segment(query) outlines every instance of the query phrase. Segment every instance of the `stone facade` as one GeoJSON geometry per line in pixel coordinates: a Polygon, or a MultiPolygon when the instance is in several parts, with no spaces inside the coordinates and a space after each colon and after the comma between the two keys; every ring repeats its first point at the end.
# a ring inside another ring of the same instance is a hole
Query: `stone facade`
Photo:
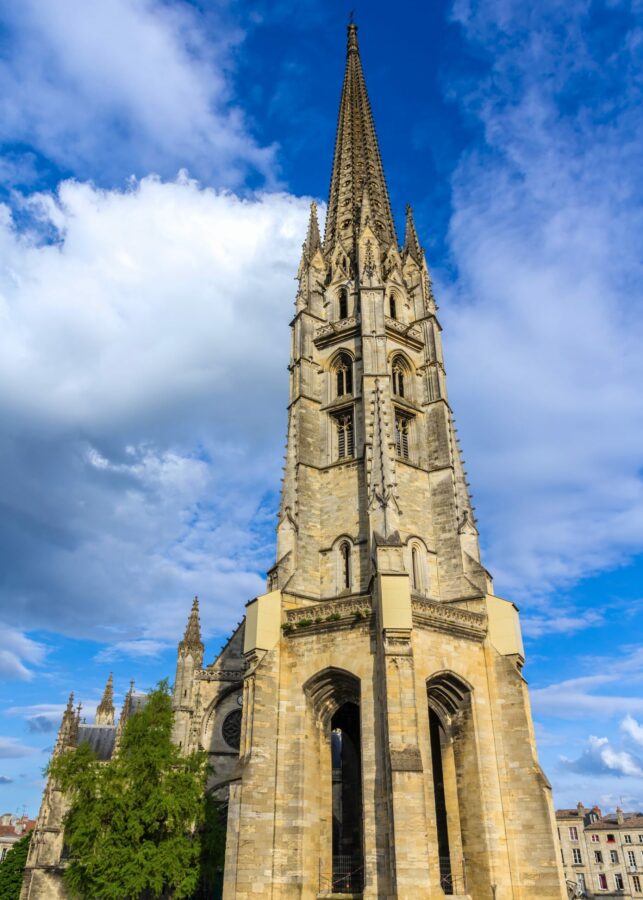
{"type": "Polygon", "coordinates": [[[624,813],[618,808],[615,814],[603,816],[599,807],[587,808],[580,802],[575,809],[556,809],[556,817],[560,852],[570,896],[592,898],[630,898],[638,900],[643,897],[643,813],[624,813]]]}

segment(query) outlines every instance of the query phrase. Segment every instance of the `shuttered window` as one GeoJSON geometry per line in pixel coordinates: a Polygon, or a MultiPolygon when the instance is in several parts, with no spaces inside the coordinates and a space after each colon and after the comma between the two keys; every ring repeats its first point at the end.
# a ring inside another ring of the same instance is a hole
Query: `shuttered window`
{"type": "Polygon", "coordinates": [[[409,459],[409,445],[410,419],[406,416],[400,413],[396,413],[395,420],[395,429],[396,451],[398,457],[405,459],[409,459]]]}
{"type": "Polygon", "coordinates": [[[337,455],[339,459],[349,458],[354,456],[354,440],[353,417],[352,412],[343,412],[335,417],[335,421],[337,432],[337,455]]]}

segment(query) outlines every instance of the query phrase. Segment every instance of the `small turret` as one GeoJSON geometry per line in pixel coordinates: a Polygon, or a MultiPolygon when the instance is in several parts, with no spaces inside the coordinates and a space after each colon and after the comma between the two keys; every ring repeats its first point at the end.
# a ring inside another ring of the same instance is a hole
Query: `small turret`
{"type": "Polygon", "coordinates": [[[95,721],[96,725],[105,726],[110,726],[114,725],[115,715],[115,709],[113,701],[113,676],[110,672],[104,691],[102,698],[97,708],[95,721]]]}
{"type": "Polygon", "coordinates": [[[173,706],[175,714],[175,723],[174,736],[176,743],[185,748],[189,732],[189,721],[194,709],[194,677],[197,670],[201,668],[203,662],[204,648],[201,638],[198,597],[195,596],[183,638],[178,646],[176,673],[173,697],[173,706]]]}
{"type": "Polygon", "coordinates": [[[59,755],[66,750],[76,745],[78,733],[79,717],[79,713],[74,708],[74,695],[72,691],[69,697],[67,705],[64,712],[53,753],[54,757],[59,755]]]}

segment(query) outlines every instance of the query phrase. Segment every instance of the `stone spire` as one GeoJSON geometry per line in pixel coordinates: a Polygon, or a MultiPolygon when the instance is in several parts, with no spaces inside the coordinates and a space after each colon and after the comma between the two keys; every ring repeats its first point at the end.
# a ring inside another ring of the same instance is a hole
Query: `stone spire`
{"type": "Polygon", "coordinates": [[[203,660],[204,647],[201,638],[198,597],[195,596],[193,602],[191,611],[188,620],[183,639],[179,644],[178,650],[180,655],[185,655],[190,653],[199,666],[203,660]]]}
{"type": "Polygon", "coordinates": [[[335,149],[329,196],[324,242],[325,251],[331,251],[339,241],[348,253],[354,253],[360,218],[360,210],[365,192],[370,206],[372,227],[382,248],[386,249],[392,244],[396,244],[396,234],[371,110],[361,63],[357,38],[357,26],[351,22],[348,27],[347,59],[338,120],[335,149]]]}
{"type": "Polygon", "coordinates": [[[114,725],[115,713],[115,709],[113,701],[113,678],[112,673],[110,673],[106,684],[102,698],[97,708],[95,721],[96,725],[106,726],[110,726],[114,725]]]}

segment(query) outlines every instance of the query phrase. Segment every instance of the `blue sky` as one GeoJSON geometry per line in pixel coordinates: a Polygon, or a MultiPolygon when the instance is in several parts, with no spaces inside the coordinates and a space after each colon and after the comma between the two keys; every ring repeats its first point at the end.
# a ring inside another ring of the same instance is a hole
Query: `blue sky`
{"type": "MultiPolygon", "coordinates": [[[[73,688],[90,716],[111,669],[119,701],[133,678],[142,689],[173,672],[175,648],[194,594],[200,595],[209,660],[270,567],[286,415],[288,332],[296,269],[310,198],[326,199],[343,64],[348,7],[335,2],[195,3],[146,0],[26,0],[0,5],[0,484],[0,810],[37,810],[47,756],[66,697],[73,688]]],[[[643,808],[643,424],[642,195],[641,8],[636,3],[466,2],[389,5],[375,1],[356,11],[362,54],[398,229],[406,202],[412,202],[438,292],[451,398],[477,507],[485,561],[495,576],[497,591],[520,605],[541,760],[554,786],[556,803],[643,808]]]]}

